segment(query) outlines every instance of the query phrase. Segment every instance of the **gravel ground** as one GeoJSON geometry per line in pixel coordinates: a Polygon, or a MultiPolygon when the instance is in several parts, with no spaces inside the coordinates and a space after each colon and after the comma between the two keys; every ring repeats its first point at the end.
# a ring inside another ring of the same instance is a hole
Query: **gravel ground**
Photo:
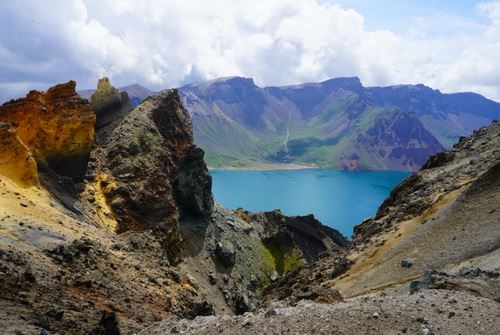
{"type": "Polygon", "coordinates": [[[492,300],[478,297],[462,292],[443,290],[426,290],[415,294],[382,295],[356,298],[345,302],[332,305],[312,303],[303,300],[294,307],[268,309],[255,313],[247,313],[242,316],[221,316],[197,317],[194,321],[180,320],[165,320],[142,331],[138,335],[197,334],[209,335],[214,334],[353,334],[428,334],[486,334],[496,335],[500,333],[500,312],[499,303],[492,300]]]}

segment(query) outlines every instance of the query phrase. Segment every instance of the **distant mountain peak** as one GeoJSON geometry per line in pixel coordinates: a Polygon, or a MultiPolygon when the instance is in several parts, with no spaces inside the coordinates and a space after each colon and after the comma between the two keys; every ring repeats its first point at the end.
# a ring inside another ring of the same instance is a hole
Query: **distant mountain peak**
{"type": "Polygon", "coordinates": [[[181,89],[184,88],[195,88],[203,90],[203,89],[214,86],[228,85],[231,86],[238,86],[257,87],[254,82],[254,79],[252,78],[237,76],[229,76],[227,77],[223,77],[204,81],[196,82],[184,85],[181,89]]]}
{"type": "Polygon", "coordinates": [[[354,76],[352,77],[343,77],[331,78],[321,82],[322,85],[333,83],[356,84],[355,85],[363,86],[359,78],[360,77],[354,76]]]}
{"type": "Polygon", "coordinates": [[[121,87],[120,86],[120,90],[123,90],[128,88],[131,89],[140,89],[149,90],[149,89],[142,85],[138,83],[134,83],[132,84],[121,87]]]}
{"type": "Polygon", "coordinates": [[[462,93],[446,94],[422,84],[379,87],[364,87],[358,77],[333,78],[317,83],[303,83],[298,85],[258,87],[251,78],[237,77],[227,77],[185,86],[178,89],[193,119],[195,142],[207,151],[207,158],[212,166],[239,166],[256,162],[289,162],[349,169],[376,169],[413,170],[418,168],[429,155],[451,145],[460,137],[500,117],[500,104],[475,94],[462,93]]]}

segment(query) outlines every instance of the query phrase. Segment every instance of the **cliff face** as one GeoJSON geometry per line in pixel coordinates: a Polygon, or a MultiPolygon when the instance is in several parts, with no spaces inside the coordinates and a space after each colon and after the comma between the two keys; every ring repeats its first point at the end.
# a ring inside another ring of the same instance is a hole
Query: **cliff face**
{"type": "Polygon", "coordinates": [[[87,191],[91,194],[102,194],[105,199],[105,204],[116,219],[118,232],[129,230],[142,230],[154,228],[166,228],[177,223],[181,215],[206,216],[210,215],[213,204],[211,189],[211,178],[203,160],[203,152],[192,144],[192,130],[189,116],[183,107],[175,90],[169,90],[148,99],[135,109],[122,118],[115,120],[114,124],[100,130],[107,135],[96,143],[91,155],[87,179],[91,181],[87,191]]]}
{"type": "Polygon", "coordinates": [[[32,153],[38,164],[48,165],[50,169],[64,176],[79,178],[84,174],[94,135],[95,116],[89,104],[78,96],[75,90],[76,84],[73,80],[69,82],[52,87],[46,92],[32,91],[24,98],[8,102],[0,107],[0,121],[8,122],[15,131],[21,141],[32,153]]]}
{"type": "Polygon", "coordinates": [[[414,114],[402,110],[390,108],[372,112],[373,120],[366,121],[368,126],[361,132],[357,132],[354,136],[347,136],[347,141],[340,159],[342,169],[348,170],[375,169],[382,167],[386,170],[404,170],[413,171],[419,169],[429,156],[445,149],[432,134],[428,131],[414,114]]]}

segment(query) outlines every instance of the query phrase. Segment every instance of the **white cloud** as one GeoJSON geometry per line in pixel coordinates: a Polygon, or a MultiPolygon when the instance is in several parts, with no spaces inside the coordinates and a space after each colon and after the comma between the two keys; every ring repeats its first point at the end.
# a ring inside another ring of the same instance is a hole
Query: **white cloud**
{"type": "Polygon", "coordinates": [[[362,14],[336,5],[309,0],[244,1],[160,0],[54,0],[49,2],[36,0],[20,0],[0,2],[0,100],[24,94],[27,88],[45,88],[57,82],[75,79],[81,88],[93,87],[99,76],[108,75],[118,86],[138,82],[155,89],[180,85],[188,81],[234,75],[253,77],[259,85],[279,85],[321,80],[338,76],[359,76],[365,85],[383,85],[405,83],[421,83],[446,91],[475,91],[500,101],[500,1],[478,4],[477,9],[484,21],[480,23],[454,16],[440,14],[434,17],[418,18],[410,22],[407,34],[396,34],[390,31],[366,31],[362,14]]]}

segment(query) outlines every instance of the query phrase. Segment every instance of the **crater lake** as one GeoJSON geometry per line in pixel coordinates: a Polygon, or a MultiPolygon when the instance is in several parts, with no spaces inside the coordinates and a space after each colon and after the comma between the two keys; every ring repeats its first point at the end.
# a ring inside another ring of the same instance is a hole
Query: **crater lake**
{"type": "Polygon", "coordinates": [[[361,223],[365,219],[374,215],[382,202],[389,194],[392,188],[411,173],[400,171],[379,171],[359,172],[324,169],[305,169],[298,170],[249,171],[245,170],[209,170],[213,178],[213,191],[215,200],[227,208],[234,209],[241,207],[252,212],[279,209],[285,214],[290,216],[312,214],[322,223],[338,230],[349,238],[352,234],[354,225],[361,223]]]}

